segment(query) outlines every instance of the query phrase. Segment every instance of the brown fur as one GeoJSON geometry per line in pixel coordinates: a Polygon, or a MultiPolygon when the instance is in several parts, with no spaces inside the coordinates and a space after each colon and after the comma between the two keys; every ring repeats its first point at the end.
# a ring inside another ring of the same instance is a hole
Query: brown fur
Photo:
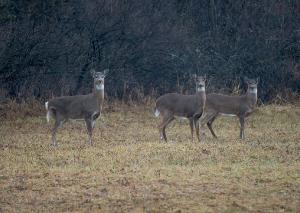
{"type": "Polygon", "coordinates": [[[93,144],[92,139],[92,133],[95,123],[96,119],[100,116],[104,99],[104,81],[105,73],[97,72],[93,71],[92,73],[94,80],[94,88],[93,93],[85,95],[67,96],[60,97],[49,100],[46,104],[47,118],[52,117],[56,120],[52,131],[52,144],[57,146],[56,137],[56,133],[59,127],[61,126],[70,119],[82,119],[85,121],[89,137],[89,141],[91,145],[93,144]],[[95,89],[100,86],[103,85],[103,89],[95,89]]]}
{"type": "MultiPolygon", "coordinates": [[[[196,77],[196,88],[201,87],[204,91],[200,91],[193,95],[185,95],[174,93],[169,93],[162,96],[157,99],[156,104],[156,109],[162,117],[162,120],[158,127],[159,129],[161,139],[164,139],[167,143],[167,139],[166,135],[165,130],[168,124],[174,120],[175,116],[186,117],[189,121],[192,137],[193,141],[193,131],[194,125],[198,124],[197,120],[198,120],[202,113],[205,105],[206,96],[205,93],[205,78],[201,77],[196,77]]],[[[199,141],[200,141],[199,130],[198,126],[196,126],[196,134],[199,141]]]]}
{"type": "Polygon", "coordinates": [[[246,83],[248,84],[247,94],[240,96],[233,96],[218,94],[207,94],[206,104],[204,114],[201,118],[200,121],[201,124],[207,123],[207,125],[211,132],[214,137],[217,137],[212,128],[212,124],[217,117],[222,114],[228,114],[237,116],[239,119],[241,127],[240,130],[240,138],[243,139],[244,137],[244,122],[245,118],[251,114],[255,108],[257,100],[257,94],[251,93],[251,90],[257,89],[257,85],[258,81],[251,79],[246,79],[246,83]]]}

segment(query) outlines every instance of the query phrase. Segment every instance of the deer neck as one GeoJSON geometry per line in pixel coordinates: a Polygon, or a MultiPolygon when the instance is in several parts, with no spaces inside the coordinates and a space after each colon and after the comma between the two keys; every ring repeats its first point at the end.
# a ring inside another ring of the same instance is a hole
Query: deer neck
{"type": "Polygon", "coordinates": [[[94,85],[93,94],[95,97],[100,108],[102,107],[102,105],[104,98],[104,85],[102,86],[94,85]]]}
{"type": "Polygon", "coordinates": [[[196,87],[196,94],[205,94],[205,87],[200,88],[196,87]]]}
{"type": "Polygon", "coordinates": [[[257,100],[257,89],[251,91],[248,89],[246,96],[246,97],[248,101],[251,105],[253,108],[256,104],[257,100]]]}
{"type": "Polygon", "coordinates": [[[202,88],[197,90],[195,95],[197,98],[201,103],[206,100],[206,97],[205,88],[202,88]]]}

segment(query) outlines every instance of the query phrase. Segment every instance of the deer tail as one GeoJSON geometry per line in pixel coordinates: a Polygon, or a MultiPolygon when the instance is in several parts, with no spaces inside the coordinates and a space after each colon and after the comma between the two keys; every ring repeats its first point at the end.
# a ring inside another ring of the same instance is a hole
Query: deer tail
{"type": "Polygon", "coordinates": [[[47,110],[46,117],[48,123],[49,123],[51,115],[51,110],[49,110],[49,105],[48,107],[49,103],[48,100],[45,104],[46,112],[47,110]]]}
{"type": "Polygon", "coordinates": [[[160,111],[155,107],[154,111],[155,111],[154,115],[157,117],[159,117],[160,113],[160,111]]]}

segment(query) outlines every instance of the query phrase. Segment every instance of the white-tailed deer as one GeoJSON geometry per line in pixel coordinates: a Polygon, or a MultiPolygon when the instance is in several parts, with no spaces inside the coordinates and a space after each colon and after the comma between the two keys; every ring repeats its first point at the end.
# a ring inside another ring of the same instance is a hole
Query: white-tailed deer
{"type": "Polygon", "coordinates": [[[194,76],[196,85],[196,94],[192,95],[184,95],[176,93],[170,93],[163,95],[157,99],[155,109],[155,116],[157,117],[161,115],[162,120],[158,127],[159,128],[160,136],[161,140],[165,140],[167,143],[167,139],[165,131],[166,128],[169,123],[174,120],[175,117],[184,117],[190,120],[189,121],[192,137],[193,141],[193,136],[194,126],[195,124],[196,134],[199,142],[200,141],[199,132],[198,122],[196,122],[202,114],[205,103],[206,98],[205,89],[205,84],[206,78],[201,76],[194,76]]]}
{"type": "Polygon", "coordinates": [[[217,138],[217,137],[212,128],[213,121],[220,115],[231,116],[238,116],[240,123],[240,138],[244,140],[244,123],[245,118],[252,113],[256,106],[257,98],[257,91],[258,79],[249,79],[245,77],[244,80],[247,84],[248,88],[246,94],[241,96],[233,96],[218,94],[207,94],[206,100],[206,104],[204,114],[200,119],[201,126],[206,123],[209,129],[213,136],[213,137],[217,138]]]}
{"type": "Polygon", "coordinates": [[[93,143],[92,138],[92,132],[95,125],[96,119],[100,116],[104,100],[104,79],[108,71],[109,70],[104,70],[104,72],[96,72],[92,69],[91,73],[93,77],[94,81],[94,88],[92,93],[85,95],[65,96],[54,98],[45,103],[45,105],[47,112],[47,121],[49,122],[51,116],[55,119],[55,123],[52,132],[52,143],[55,147],[57,144],[56,137],[57,129],[70,119],[81,119],[85,121],[89,137],[89,142],[92,146],[93,143]]]}

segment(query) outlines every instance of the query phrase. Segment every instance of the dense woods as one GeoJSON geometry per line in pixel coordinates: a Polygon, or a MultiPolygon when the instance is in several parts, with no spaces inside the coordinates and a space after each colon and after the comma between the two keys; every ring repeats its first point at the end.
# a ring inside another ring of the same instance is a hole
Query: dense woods
{"type": "Polygon", "coordinates": [[[19,0],[0,0],[0,96],[23,99],[35,97],[42,100],[51,96],[70,95],[90,92],[92,85],[90,73],[91,67],[100,70],[110,68],[106,81],[106,91],[108,99],[140,100],[149,95],[156,97],[162,93],[174,91],[186,93],[192,93],[195,89],[190,74],[206,74],[209,78],[208,91],[221,91],[225,93],[236,93],[243,90],[243,76],[260,78],[259,89],[259,98],[265,102],[271,101],[278,97],[289,99],[292,94],[300,93],[300,4],[298,0],[240,1],[230,0],[176,0],[172,1],[158,0],[72,0],[25,1],[19,0]]]}

